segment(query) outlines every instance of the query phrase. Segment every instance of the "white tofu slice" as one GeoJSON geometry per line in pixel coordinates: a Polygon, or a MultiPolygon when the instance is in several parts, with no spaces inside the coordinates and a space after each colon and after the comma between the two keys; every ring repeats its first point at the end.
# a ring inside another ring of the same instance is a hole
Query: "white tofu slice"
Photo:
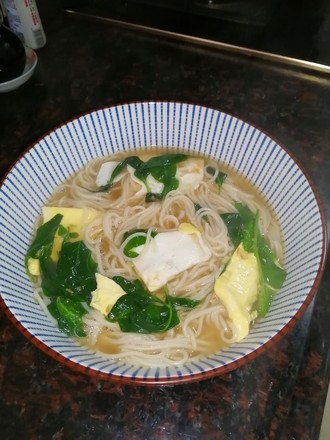
{"type": "MultiPolygon", "coordinates": [[[[120,162],[116,161],[110,161],[102,164],[96,178],[96,184],[99,188],[100,187],[107,185],[111,177],[113,172],[117,166],[120,162]]],[[[120,173],[114,180],[114,183],[119,181],[122,177],[124,173],[120,173]]]]}
{"type": "Polygon", "coordinates": [[[108,315],[114,305],[120,297],[126,293],[118,284],[111,279],[103,275],[96,273],[96,278],[97,286],[96,290],[92,292],[92,298],[90,306],[100,311],[104,316],[108,315]]]}
{"type": "Polygon", "coordinates": [[[207,261],[211,256],[211,251],[204,242],[200,233],[189,234],[178,231],[171,231],[167,232],[160,232],[146,245],[140,246],[135,249],[139,255],[133,262],[135,269],[146,285],[149,291],[153,292],[167,284],[167,282],[183,271],[197,264],[207,261]]]}

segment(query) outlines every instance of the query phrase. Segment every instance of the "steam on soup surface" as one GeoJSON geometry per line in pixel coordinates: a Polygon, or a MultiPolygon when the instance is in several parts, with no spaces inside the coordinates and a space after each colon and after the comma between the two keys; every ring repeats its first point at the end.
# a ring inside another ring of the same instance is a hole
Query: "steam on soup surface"
{"type": "Polygon", "coordinates": [[[60,329],[86,346],[110,356],[135,364],[158,365],[181,364],[190,359],[213,353],[246,337],[255,319],[266,315],[273,295],[283,284],[286,274],[283,268],[283,250],[280,229],[267,203],[241,178],[218,162],[202,156],[189,156],[179,153],[173,154],[159,148],[135,155],[120,153],[94,160],[56,189],[52,197],[44,207],[25,261],[27,272],[35,285],[35,297],[42,307],[56,322],[60,329]]]}

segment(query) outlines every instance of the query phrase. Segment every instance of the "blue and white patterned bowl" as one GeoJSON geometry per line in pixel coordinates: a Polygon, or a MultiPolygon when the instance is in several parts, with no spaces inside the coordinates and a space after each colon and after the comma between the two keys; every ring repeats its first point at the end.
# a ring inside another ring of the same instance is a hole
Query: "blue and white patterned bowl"
{"type": "Polygon", "coordinates": [[[6,313],[18,328],[34,343],[50,355],[73,368],[92,375],[130,383],[149,384],[183,383],[211,377],[234,369],[257,356],[291,328],[304,311],[314,295],[319,284],[324,264],[326,243],[326,230],[324,216],[319,200],[308,177],[289,152],[284,149],[268,136],[254,127],[225,113],[200,106],[169,102],[148,102],[123,105],[103,109],[78,118],[56,129],[29,148],[10,170],[2,182],[0,194],[0,279],[1,303],[6,313]],[[33,291],[24,269],[24,256],[31,240],[31,231],[42,206],[51,195],[55,187],[93,158],[122,150],[127,151],[151,146],[165,146],[174,151],[183,150],[193,153],[200,153],[220,159],[230,165],[269,200],[279,219],[285,239],[287,279],[282,289],[276,296],[266,318],[256,323],[248,337],[236,345],[196,362],[189,362],[182,367],[147,368],[128,365],[117,361],[112,361],[81,347],[61,333],[47,318],[32,298],[33,291]]]}

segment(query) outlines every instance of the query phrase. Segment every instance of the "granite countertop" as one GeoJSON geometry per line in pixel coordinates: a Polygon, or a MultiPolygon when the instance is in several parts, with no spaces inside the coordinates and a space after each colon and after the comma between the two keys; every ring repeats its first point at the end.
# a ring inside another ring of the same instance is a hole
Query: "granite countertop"
{"type": "MultiPolygon", "coordinates": [[[[73,371],[49,357],[25,339],[0,311],[0,430],[2,439],[154,439],[167,440],[232,439],[236,440],[273,439],[318,439],[330,373],[329,363],[330,345],[330,269],[328,260],[322,283],[314,300],[296,326],[267,352],[243,367],[224,375],[192,384],[146,388],[99,380],[73,371]]],[[[330,78],[326,75],[295,69],[250,58],[160,38],[111,26],[67,17],[52,5],[44,24],[48,40],[47,45],[38,51],[39,62],[34,75],[25,85],[15,91],[0,95],[0,171],[2,176],[21,153],[46,132],[74,117],[97,108],[130,101],[151,100],[176,100],[205,105],[237,116],[265,131],[293,153],[310,175],[324,204],[329,226],[330,212],[329,164],[330,160],[330,78]]]]}

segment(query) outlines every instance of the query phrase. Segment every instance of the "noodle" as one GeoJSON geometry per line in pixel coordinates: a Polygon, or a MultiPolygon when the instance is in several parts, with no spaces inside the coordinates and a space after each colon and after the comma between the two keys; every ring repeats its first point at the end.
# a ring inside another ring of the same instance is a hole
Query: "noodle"
{"type": "MultiPolygon", "coordinates": [[[[168,291],[175,297],[186,297],[202,301],[195,309],[178,309],[180,324],[175,328],[159,334],[150,334],[126,333],[121,331],[118,324],[106,321],[102,313],[84,304],[88,312],[83,318],[87,336],[79,341],[90,348],[101,351],[106,357],[117,358],[129,363],[153,366],[168,365],[181,365],[189,360],[218,351],[218,350],[236,341],[236,328],[228,318],[226,310],[214,293],[214,283],[234,250],[233,244],[228,237],[227,228],[219,214],[235,211],[235,202],[241,202],[254,212],[259,211],[259,226],[261,231],[267,238],[269,246],[277,254],[279,261],[283,259],[280,229],[266,203],[245,183],[240,182],[237,176],[229,174],[219,193],[215,182],[218,175],[218,163],[205,158],[204,177],[197,189],[182,193],[178,190],[171,190],[161,202],[146,203],[143,195],[136,194],[140,186],[131,179],[128,173],[108,192],[89,191],[95,187],[96,177],[102,163],[110,159],[102,158],[93,161],[65,183],[59,186],[47,206],[91,208],[98,212],[97,216],[84,230],[84,241],[97,264],[99,273],[110,278],[119,274],[129,280],[137,279],[132,258],[126,257],[123,251],[128,242],[134,237],[144,236],[147,244],[152,238],[151,234],[153,230],[164,231],[176,230],[182,222],[191,223],[200,231],[204,241],[211,252],[211,257],[206,261],[187,269],[168,282],[168,291]],[[137,232],[123,241],[124,232],[143,228],[144,232],[137,232]],[[213,167],[217,170],[213,175],[207,172],[207,167],[213,167]]],[[[45,301],[39,287],[34,296],[45,312],[49,315],[45,301]]],[[[110,160],[121,160],[125,157],[122,153],[117,153],[110,160]]]]}

